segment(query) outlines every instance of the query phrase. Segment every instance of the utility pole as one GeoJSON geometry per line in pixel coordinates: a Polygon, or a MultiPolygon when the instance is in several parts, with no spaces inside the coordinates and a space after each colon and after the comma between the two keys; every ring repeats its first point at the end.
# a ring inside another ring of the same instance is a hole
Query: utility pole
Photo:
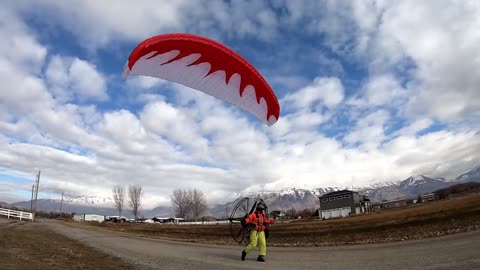
{"type": "Polygon", "coordinates": [[[64,196],[64,192],[62,190],[62,195],[60,209],[60,216],[62,212],[63,200],[64,196]]]}
{"type": "Polygon", "coordinates": [[[35,184],[32,185],[31,200],[31,213],[33,210],[33,202],[34,192],[35,184]]]}
{"type": "Polygon", "coordinates": [[[37,175],[36,181],[35,196],[35,202],[33,214],[33,220],[34,222],[35,218],[37,207],[38,192],[39,188],[40,173],[40,169],[37,175]]]}

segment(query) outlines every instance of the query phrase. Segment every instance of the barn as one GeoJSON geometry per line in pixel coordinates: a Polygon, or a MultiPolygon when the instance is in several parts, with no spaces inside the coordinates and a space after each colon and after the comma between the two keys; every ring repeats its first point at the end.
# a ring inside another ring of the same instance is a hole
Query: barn
{"type": "Polygon", "coordinates": [[[340,190],[342,191],[337,191],[326,194],[319,197],[320,203],[319,215],[320,219],[325,219],[341,217],[345,217],[356,214],[363,214],[371,212],[371,203],[367,196],[361,195],[357,192],[348,190],[340,190]]]}

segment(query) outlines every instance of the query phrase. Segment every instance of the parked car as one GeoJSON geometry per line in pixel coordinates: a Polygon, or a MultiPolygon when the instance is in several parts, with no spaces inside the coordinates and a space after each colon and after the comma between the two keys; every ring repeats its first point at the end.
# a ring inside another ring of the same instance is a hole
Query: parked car
{"type": "Polygon", "coordinates": [[[123,216],[107,216],[105,220],[105,221],[109,222],[120,223],[124,223],[130,220],[127,217],[123,216]]]}

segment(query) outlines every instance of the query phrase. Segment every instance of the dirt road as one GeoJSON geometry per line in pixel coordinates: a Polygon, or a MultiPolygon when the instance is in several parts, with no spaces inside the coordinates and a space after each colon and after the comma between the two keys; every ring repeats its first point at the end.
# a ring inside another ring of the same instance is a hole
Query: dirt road
{"type": "Polygon", "coordinates": [[[56,232],[80,241],[105,253],[121,258],[130,264],[142,269],[274,269],[279,270],[286,269],[290,270],[297,269],[368,269],[372,270],[385,269],[480,269],[480,258],[478,251],[480,247],[480,231],[457,234],[432,239],[408,241],[386,244],[339,247],[291,248],[268,248],[267,263],[255,262],[256,254],[249,254],[246,261],[240,261],[241,246],[230,247],[173,242],[143,237],[131,236],[100,229],[87,229],[68,226],[59,222],[44,220],[41,224],[56,232]]]}

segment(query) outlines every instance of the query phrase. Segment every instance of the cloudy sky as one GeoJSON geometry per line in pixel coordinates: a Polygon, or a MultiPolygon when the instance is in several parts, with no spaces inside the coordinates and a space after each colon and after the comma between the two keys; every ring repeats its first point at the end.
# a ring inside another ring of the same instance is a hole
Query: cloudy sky
{"type": "Polygon", "coordinates": [[[170,204],[169,196],[175,188],[198,188],[206,194],[209,203],[229,201],[238,193],[254,191],[277,191],[289,187],[302,188],[364,186],[386,181],[402,180],[413,174],[453,178],[480,163],[480,1],[474,1],[279,1],[233,1],[199,0],[159,1],[150,0],[120,1],[73,0],[69,1],[7,1],[0,3],[0,201],[27,200],[37,171],[41,170],[40,198],[57,198],[62,191],[68,194],[110,197],[113,184],[142,184],[144,191],[145,208],[170,204]],[[186,32],[205,36],[223,43],[240,54],[256,67],[275,91],[281,106],[281,116],[276,124],[269,127],[236,107],[192,89],[159,79],[137,76],[121,81],[123,67],[131,51],[138,43],[151,36],[173,32],[186,32]]]}

